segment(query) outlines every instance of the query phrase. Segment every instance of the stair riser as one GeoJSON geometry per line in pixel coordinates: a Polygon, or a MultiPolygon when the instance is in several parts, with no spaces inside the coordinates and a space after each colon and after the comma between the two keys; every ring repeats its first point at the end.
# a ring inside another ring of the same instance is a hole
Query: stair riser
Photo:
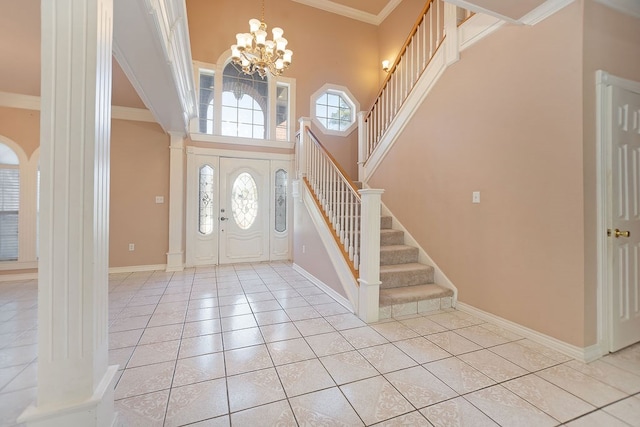
{"type": "Polygon", "coordinates": [[[382,216],[381,219],[381,229],[391,229],[392,227],[392,217],[390,216],[382,216]]]}
{"type": "Polygon", "coordinates": [[[380,254],[380,265],[392,265],[396,264],[417,263],[418,259],[419,252],[417,248],[407,246],[400,249],[389,251],[383,250],[380,254]]]}
{"type": "Polygon", "coordinates": [[[406,286],[410,286],[434,283],[434,273],[432,268],[430,269],[425,269],[404,271],[382,272],[380,274],[381,285],[380,286],[381,289],[386,289],[406,286]]]}
{"type": "Polygon", "coordinates": [[[400,245],[404,244],[404,234],[402,231],[394,230],[389,231],[381,233],[380,244],[381,246],[390,245],[400,245]]]}

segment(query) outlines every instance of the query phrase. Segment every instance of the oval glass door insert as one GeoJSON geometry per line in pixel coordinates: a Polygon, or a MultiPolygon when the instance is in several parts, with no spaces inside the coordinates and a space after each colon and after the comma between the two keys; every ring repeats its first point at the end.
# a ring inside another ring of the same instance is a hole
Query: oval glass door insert
{"type": "Polygon", "coordinates": [[[258,201],[257,186],[255,181],[249,173],[243,172],[235,179],[232,189],[232,195],[231,200],[233,217],[238,227],[244,230],[249,229],[256,219],[258,212],[258,201]]]}

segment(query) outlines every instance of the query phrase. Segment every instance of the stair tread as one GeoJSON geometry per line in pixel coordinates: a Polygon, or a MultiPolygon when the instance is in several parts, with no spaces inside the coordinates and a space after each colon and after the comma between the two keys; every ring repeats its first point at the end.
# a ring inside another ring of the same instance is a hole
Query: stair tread
{"type": "Polygon", "coordinates": [[[384,289],[380,289],[379,306],[384,306],[433,299],[453,296],[453,291],[436,284],[424,284],[420,285],[417,285],[384,289]]]}
{"type": "Polygon", "coordinates": [[[424,264],[416,263],[406,263],[404,264],[395,264],[380,266],[380,273],[389,273],[401,271],[424,270],[433,270],[433,267],[424,264]]]}

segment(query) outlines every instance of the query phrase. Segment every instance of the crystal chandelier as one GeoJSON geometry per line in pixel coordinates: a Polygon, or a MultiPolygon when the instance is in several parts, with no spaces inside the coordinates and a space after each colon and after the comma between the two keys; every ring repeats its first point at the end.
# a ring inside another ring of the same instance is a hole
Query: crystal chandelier
{"type": "Polygon", "coordinates": [[[268,72],[275,76],[279,76],[291,63],[292,56],[293,52],[286,48],[288,42],[283,36],[284,31],[280,28],[276,27],[272,29],[273,40],[267,40],[267,26],[264,20],[264,0],[262,2],[262,20],[254,19],[249,20],[250,33],[238,33],[236,36],[236,44],[231,46],[232,56],[233,61],[245,74],[252,75],[257,72],[263,79],[268,72]]]}

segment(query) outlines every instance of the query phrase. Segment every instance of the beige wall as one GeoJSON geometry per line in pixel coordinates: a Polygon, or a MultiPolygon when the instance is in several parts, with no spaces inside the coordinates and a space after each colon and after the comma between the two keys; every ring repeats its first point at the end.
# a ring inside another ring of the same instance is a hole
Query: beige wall
{"type": "MultiPolygon", "coordinates": [[[[371,104],[379,82],[379,65],[377,45],[377,27],[287,0],[271,0],[266,3],[265,20],[270,29],[278,25],[285,30],[284,37],[291,41],[289,46],[294,52],[292,65],[286,72],[286,76],[296,78],[296,117],[309,117],[311,95],[326,83],[330,83],[347,87],[364,109],[371,104]]],[[[193,60],[214,63],[235,43],[235,33],[248,31],[248,19],[260,18],[261,8],[259,2],[240,2],[229,0],[186,0],[193,60]]],[[[357,176],[357,131],[352,132],[348,137],[336,137],[324,135],[313,125],[313,130],[353,178],[357,176]]]]}
{"type": "Polygon", "coordinates": [[[110,267],[165,264],[168,249],[169,167],[169,137],[158,124],[119,120],[112,121],[111,159],[110,245],[110,267]],[[155,204],[155,196],[164,196],[164,204],[155,204]],[[128,251],[128,243],[134,243],[136,249],[132,252],[128,251]]]}
{"type": "Polygon", "coordinates": [[[581,4],[575,3],[534,27],[505,26],[463,53],[460,61],[448,69],[419,110],[370,182],[371,187],[385,188],[383,200],[458,288],[460,301],[572,344],[583,347],[584,282],[582,107],[582,37],[581,4]],[[481,191],[481,204],[471,204],[472,191],[481,191]]]}
{"type": "Polygon", "coordinates": [[[583,122],[584,143],[585,247],[585,339],[589,343],[596,341],[597,303],[596,263],[597,259],[596,236],[596,157],[596,110],[595,72],[600,69],[616,76],[640,82],[640,19],[629,17],[592,1],[586,1],[584,8],[584,70],[583,91],[584,95],[583,122]]]}

